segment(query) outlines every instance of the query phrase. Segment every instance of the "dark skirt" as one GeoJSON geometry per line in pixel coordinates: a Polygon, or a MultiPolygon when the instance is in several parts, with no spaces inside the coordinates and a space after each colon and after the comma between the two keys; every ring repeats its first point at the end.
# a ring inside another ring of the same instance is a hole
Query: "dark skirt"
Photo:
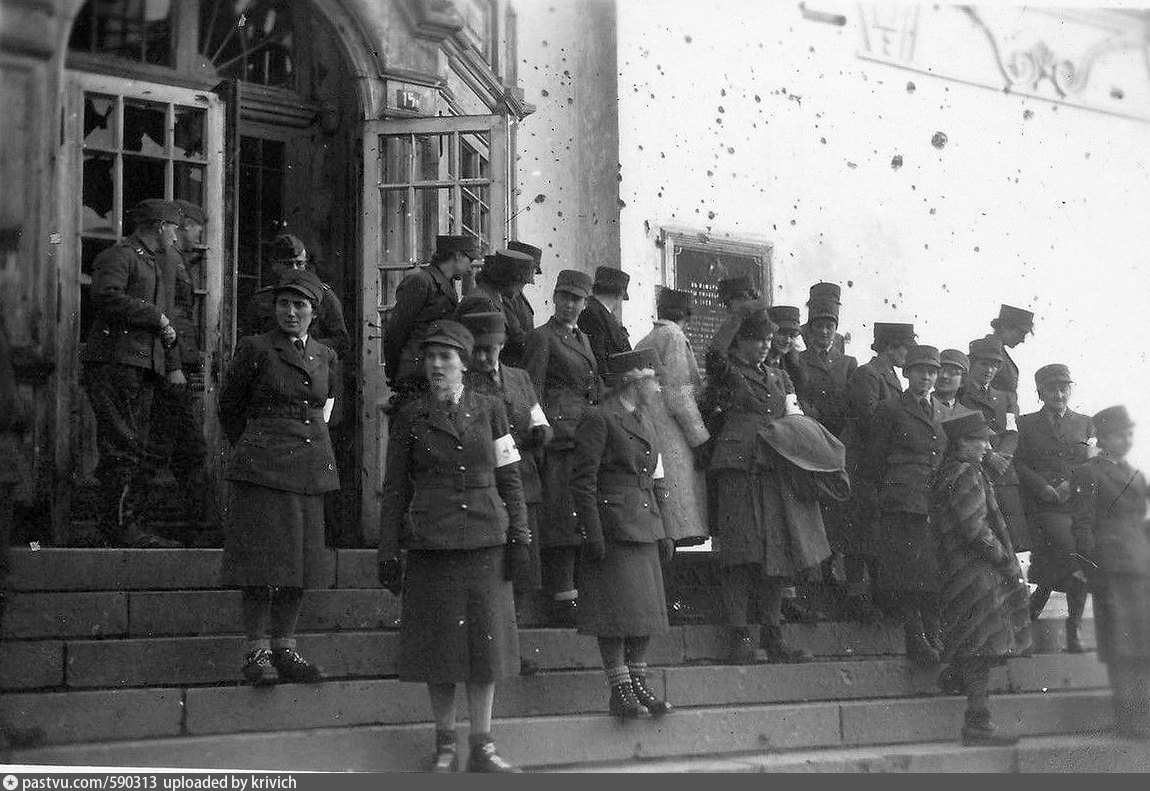
{"type": "Polygon", "coordinates": [[[836,532],[832,545],[836,551],[849,555],[870,556],[874,554],[876,537],[880,515],[878,507],[877,488],[868,481],[858,476],[851,478],[852,491],[850,500],[842,504],[846,512],[845,523],[842,530],[836,532]]]}
{"type": "Polygon", "coordinates": [[[580,633],[607,637],[645,636],[665,633],[668,629],[668,622],[662,572],[657,543],[621,543],[607,542],[605,559],[597,562],[584,560],[580,568],[578,626],[580,633]]]}
{"type": "Polygon", "coordinates": [[[542,549],[553,547],[577,547],[581,545],[582,538],[571,495],[570,484],[573,473],[574,450],[549,450],[544,450],[544,458],[539,471],[544,500],[539,506],[539,542],[542,549]]]}
{"type": "Polygon", "coordinates": [[[997,502],[1011,539],[1012,548],[1015,553],[1030,551],[1033,547],[1033,541],[1023,506],[1019,485],[1015,484],[995,485],[994,489],[997,502]]]}
{"type": "Polygon", "coordinates": [[[1094,580],[1091,589],[1094,596],[1094,611],[1099,661],[1106,662],[1133,660],[1150,660],[1150,576],[1130,574],[1104,574],[1094,580]]]}
{"type": "Polygon", "coordinates": [[[539,503],[530,503],[526,505],[529,529],[531,536],[531,543],[528,548],[530,560],[529,572],[526,578],[517,581],[513,590],[517,594],[530,592],[541,588],[541,563],[539,542],[538,519],[539,503]]]}
{"type": "Polygon", "coordinates": [[[408,551],[401,605],[398,675],[401,681],[436,683],[491,683],[519,671],[519,646],[511,583],[504,579],[505,546],[468,550],[408,551]]]}
{"type": "Polygon", "coordinates": [[[1072,514],[1050,511],[1037,511],[1030,514],[1029,524],[1031,528],[1032,548],[1028,581],[1034,584],[1065,592],[1071,575],[1078,570],[1078,563],[1070,556],[1077,550],[1072,530],[1072,514]]]}
{"type": "Polygon", "coordinates": [[[880,590],[937,593],[940,589],[937,555],[937,542],[926,515],[901,512],[884,511],[881,515],[874,545],[877,570],[877,586],[880,590]]]}
{"type": "Polygon", "coordinates": [[[322,583],[319,574],[323,567],[321,559],[326,552],[324,541],[324,498],[322,494],[303,494],[274,489],[247,482],[229,481],[229,500],[225,521],[224,548],[221,571],[222,584],[229,587],[270,586],[309,588],[322,583]]]}

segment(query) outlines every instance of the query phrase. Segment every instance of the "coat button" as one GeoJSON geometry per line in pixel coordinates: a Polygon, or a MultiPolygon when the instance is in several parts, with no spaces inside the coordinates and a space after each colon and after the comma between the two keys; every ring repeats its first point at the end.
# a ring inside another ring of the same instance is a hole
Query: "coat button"
{"type": "Polygon", "coordinates": [[[461,510],[466,510],[468,509],[468,505],[466,503],[462,503],[460,506],[461,510]]]}
{"type": "Polygon", "coordinates": [[[304,442],[307,444],[311,444],[312,443],[312,439],[310,438],[305,438],[304,442]]]}
{"type": "Polygon", "coordinates": [[[461,444],[456,446],[456,450],[458,451],[462,451],[463,450],[463,446],[461,444]]]}
{"type": "Polygon", "coordinates": [[[466,466],[460,465],[459,467],[459,471],[466,471],[466,466]]]}
{"type": "Polygon", "coordinates": [[[310,420],[305,418],[302,422],[306,425],[310,425],[311,421],[310,420]]]}
{"type": "Polygon", "coordinates": [[[310,380],[309,380],[305,378],[305,379],[302,380],[303,385],[308,386],[310,385],[310,380]]]}
{"type": "Polygon", "coordinates": [[[649,503],[645,502],[644,501],[643,507],[645,508],[649,508],[649,503]]]}

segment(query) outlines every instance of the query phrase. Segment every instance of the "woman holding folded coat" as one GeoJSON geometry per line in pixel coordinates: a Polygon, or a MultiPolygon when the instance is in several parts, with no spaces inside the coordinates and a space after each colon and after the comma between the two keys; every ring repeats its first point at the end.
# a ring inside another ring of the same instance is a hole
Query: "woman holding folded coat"
{"type": "Polygon", "coordinates": [[[666,498],[659,442],[649,412],[659,392],[655,371],[658,359],[653,349],[617,353],[609,358],[615,386],[603,403],[584,412],[576,434],[571,493],[584,544],[579,615],[579,632],[597,636],[610,691],[609,713],[623,719],[665,714],[672,708],[646,685],[646,653],[651,636],[668,631],[661,561],[669,562],[674,551],[673,541],[666,536],[660,507],[666,498]]]}
{"type": "Polygon", "coordinates": [[[472,353],[473,338],[465,326],[445,319],[432,324],[421,348],[428,388],[403,404],[391,421],[381,512],[379,557],[379,582],[394,593],[402,593],[398,679],[427,683],[436,727],[436,743],[431,772],[454,772],[458,765],[455,728],[455,684],[465,682],[470,718],[470,770],[474,772],[517,772],[496,753],[490,734],[495,681],[519,671],[519,649],[511,581],[530,572],[530,538],[515,443],[502,399],[464,386],[463,375],[472,353]],[[400,549],[406,549],[406,567],[399,559],[400,549]]]}

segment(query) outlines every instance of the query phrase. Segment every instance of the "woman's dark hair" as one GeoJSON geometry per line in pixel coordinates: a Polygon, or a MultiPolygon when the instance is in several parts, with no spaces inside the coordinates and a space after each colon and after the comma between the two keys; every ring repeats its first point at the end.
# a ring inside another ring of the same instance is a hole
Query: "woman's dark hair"
{"type": "Polygon", "coordinates": [[[690,317],[693,313],[689,307],[681,306],[661,306],[657,308],[657,319],[677,322],[690,317]]]}

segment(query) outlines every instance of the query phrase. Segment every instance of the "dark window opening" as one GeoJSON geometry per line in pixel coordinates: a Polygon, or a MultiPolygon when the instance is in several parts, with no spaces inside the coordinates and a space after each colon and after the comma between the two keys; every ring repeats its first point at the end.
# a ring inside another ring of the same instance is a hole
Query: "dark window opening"
{"type": "Polygon", "coordinates": [[[100,0],[84,4],[77,16],[71,32],[69,48],[75,51],[109,55],[143,63],[172,66],[174,49],[172,31],[173,3],[169,0],[100,0]]]}
{"type": "Polygon", "coordinates": [[[290,88],[294,86],[295,71],[293,23],[290,0],[241,0],[237,2],[203,2],[200,7],[200,30],[199,53],[213,64],[220,78],[233,78],[270,87],[290,88]]]}

